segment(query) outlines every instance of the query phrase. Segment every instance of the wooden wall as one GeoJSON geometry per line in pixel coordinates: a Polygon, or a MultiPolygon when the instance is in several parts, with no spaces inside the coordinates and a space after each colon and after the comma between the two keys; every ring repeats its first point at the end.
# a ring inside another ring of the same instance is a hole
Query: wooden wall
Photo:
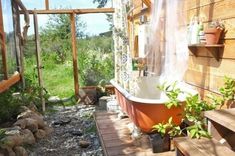
{"type": "MultiPolygon", "coordinates": [[[[193,16],[197,16],[203,19],[203,22],[205,29],[211,21],[218,19],[224,21],[225,29],[225,33],[220,42],[224,44],[224,48],[218,50],[219,60],[217,61],[213,56],[211,52],[216,52],[218,49],[213,49],[209,50],[205,48],[197,48],[196,52],[198,56],[194,56],[189,49],[189,54],[188,69],[185,75],[184,80],[189,84],[190,84],[200,91],[202,97],[209,93],[218,93],[218,89],[223,85],[223,79],[225,75],[235,78],[235,0],[182,0],[186,5],[185,10],[179,10],[187,12],[187,25],[193,16]]],[[[129,19],[129,36],[131,45],[131,49],[134,57],[134,53],[133,44],[134,40],[133,36],[138,35],[139,16],[140,11],[142,7],[142,0],[133,0],[135,8],[132,15],[134,15],[134,20],[129,19]]],[[[149,17],[150,13],[150,8],[145,14],[149,17]]]]}
{"type": "Polygon", "coordinates": [[[209,50],[205,48],[198,48],[197,53],[198,57],[196,57],[189,52],[190,56],[189,55],[188,69],[186,73],[184,78],[186,82],[195,86],[201,91],[202,97],[210,91],[214,92],[218,92],[218,88],[223,85],[223,77],[226,75],[235,78],[235,10],[234,12],[235,6],[235,0],[185,0],[185,3],[187,3],[187,23],[189,23],[191,18],[194,16],[202,17],[204,25],[204,27],[207,27],[209,22],[213,20],[220,19],[224,21],[226,32],[223,38],[219,41],[224,44],[224,48],[219,50],[219,60],[217,61],[210,52],[216,52],[217,49],[213,49],[209,50]]]}

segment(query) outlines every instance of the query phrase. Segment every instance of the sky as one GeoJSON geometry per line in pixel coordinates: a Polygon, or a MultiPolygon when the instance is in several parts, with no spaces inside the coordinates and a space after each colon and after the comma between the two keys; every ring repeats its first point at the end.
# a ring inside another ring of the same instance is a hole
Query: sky
{"type": "MultiPolygon", "coordinates": [[[[87,27],[86,31],[90,34],[88,35],[96,35],[100,33],[105,32],[109,30],[109,24],[106,19],[106,15],[104,14],[86,14],[84,15],[78,15],[81,17],[80,19],[85,22],[86,22],[87,26],[87,27]]],[[[50,2],[50,9],[67,8],[77,9],[88,8],[96,8],[97,6],[97,4],[95,4],[94,5],[93,0],[49,0],[50,2]]],[[[23,3],[27,9],[32,10],[35,8],[38,9],[44,9],[44,0],[22,0],[23,3]]],[[[38,20],[39,28],[41,27],[44,28],[48,20],[48,15],[38,15],[38,20]]],[[[34,30],[33,29],[33,19],[31,14],[30,19],[30,23],[31,27],[29,29],[29,34],[33,34],[34,30]]],[[[110,3],[105,7],[111,7],[111,3],[110,3]]],[[[21,25],[23,25],[23,19],[21,22],[21,25]]]]}

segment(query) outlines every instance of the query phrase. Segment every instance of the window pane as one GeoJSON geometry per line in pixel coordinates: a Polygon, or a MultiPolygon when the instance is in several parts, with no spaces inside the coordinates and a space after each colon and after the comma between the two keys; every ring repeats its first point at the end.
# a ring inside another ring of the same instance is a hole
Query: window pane
{"type": "Polygon", "coordinates": [[[7,62],[8,76],[10,76],[17,70],[16,55],[15,37],[14,35],[15,35],[14,29],[13,20],[12,8],[11,1],[7,0],[2,0],[2,4],[3,18],[3,23],[6,39],[6,46],[7,62]]]}

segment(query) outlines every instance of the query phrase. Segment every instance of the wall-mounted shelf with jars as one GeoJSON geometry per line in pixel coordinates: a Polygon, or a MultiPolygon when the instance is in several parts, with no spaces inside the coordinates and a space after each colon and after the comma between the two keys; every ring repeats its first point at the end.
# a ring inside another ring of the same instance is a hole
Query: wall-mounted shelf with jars
{"type": "Polygon", "coordinates": [[[213,56],[217,61],[219,61],[220,51],[221,48],[224,48],[224,45],[222,44],[215,44],[211,45],[203,44],[192,44],[188,45],[189,50],[197,57],[197,55],[198,57],[197,52],[199,48],[204,48],[208,49],[208,50],[213,56]]]}

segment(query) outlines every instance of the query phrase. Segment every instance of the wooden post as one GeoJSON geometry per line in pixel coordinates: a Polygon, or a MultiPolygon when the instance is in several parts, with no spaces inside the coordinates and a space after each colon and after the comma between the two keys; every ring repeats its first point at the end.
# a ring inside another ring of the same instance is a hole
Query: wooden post
{"type": "Polygon", "coordinates": [[[74,82],[75,95],[78,99],[79,95],[79,89],[78,74],[78,66],[77,55],[76,40],[76,15],[77,14],[74,13],[70,14],[71,30],[72,48],[73,64],[74,82]]]}
{"type": "Polygon", "coordinates": [[[1,0],[0,1],[0,39],[2,58],[3,71],[4,75],[4,79],[7,80],[8,78],[7,63],[6,58],[7,60],[6,55],[6,39],[4,30],[3,19],[2,7],[1,0]]]}
{"type": "Polygon", "coordinates": [[[49,0],[45,0],[45,9],[48,10],[49,10],[49,0]]]}
{"type": "Polygon", "coordinates": [[[35,13],[33,14],[34,20],[34,27],[35,35],[36,51],[37,67],[38,74],[38,78],[40,89],[40,93],[42,105],[42,109],[44,113],[46,109],[45,106],[45,100],[43,96],[44,94],[43,95],[43,90],[44,86],[42,76],[42,65],[40,55],[41,50],[40,47],[40,42],[38,30],[38,23],[37,14],[35,13]]]}

